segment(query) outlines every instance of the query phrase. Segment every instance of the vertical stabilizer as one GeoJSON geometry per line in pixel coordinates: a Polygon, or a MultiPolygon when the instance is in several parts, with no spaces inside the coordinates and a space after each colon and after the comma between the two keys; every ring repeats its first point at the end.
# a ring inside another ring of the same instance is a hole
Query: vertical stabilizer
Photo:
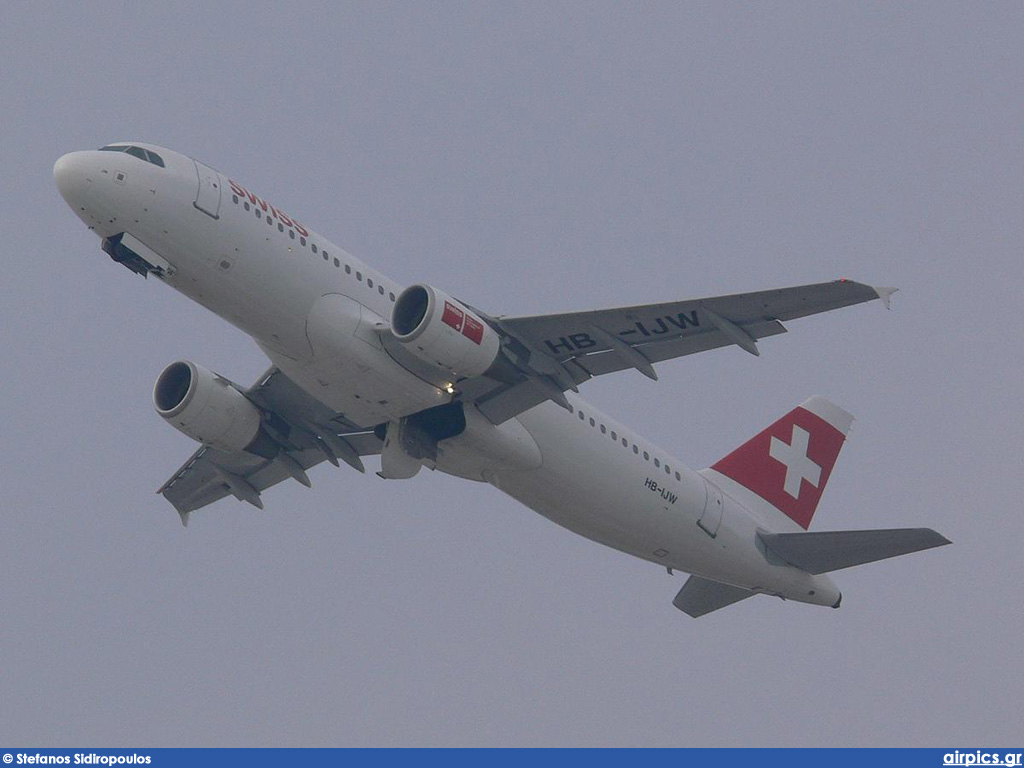
{"type": "Polygon", "coordinates": [[[703,475],[755,511],[768,512],[770,517],[777,520],[779,512],[804,530],[808,528],[853,421],[852,415],[825,399],[817,396],[809,399],[716,463],[703,475]]]}

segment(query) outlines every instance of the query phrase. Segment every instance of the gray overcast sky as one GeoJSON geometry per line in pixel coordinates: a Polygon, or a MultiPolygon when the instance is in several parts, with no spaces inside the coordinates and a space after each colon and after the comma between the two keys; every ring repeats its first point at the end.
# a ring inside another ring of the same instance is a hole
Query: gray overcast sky
{"type": "Polygon", "coordinates": [[[0,742],[46,745],[1019,745],[1022,708],[1021,326],[1024,224],[1024,10],[1020,4],[827,4],[91,4],[7,3],[0,29],[4,261],[0,350],[5,366],[0,472],[0,742]],[[691,297],[848,277],[901,288],[891,313],[876,304],[791,323],[789,335],[764,341],[759,360],[732,348],[664,364],[657,384],[630,372],[589,384],[583,393],[690,464],[702,468],[811,394],[826,394],[859,417],[814,523],[817,529],[934,526],[956,545],[837,574],[845,602],[838,612],[759,597],[695,622],[670,606],[682,579],[572,535],[491,489],[435,474],[393,483],[324,465],[314,471],[312,492],[293,483],[266,494],[266,512],[229,500],[196,515],[187,531],[155,491],[195,447],[152,413],[150,386],[164,364],[185,356],[249,385],[266,362],[245,336],[171,290],[114,265],[57,194],[50,169],[58,155],[126,138],[172,146],[218,167],[401,282],[429,281],[494,314],[527,314],[691,297]]]}

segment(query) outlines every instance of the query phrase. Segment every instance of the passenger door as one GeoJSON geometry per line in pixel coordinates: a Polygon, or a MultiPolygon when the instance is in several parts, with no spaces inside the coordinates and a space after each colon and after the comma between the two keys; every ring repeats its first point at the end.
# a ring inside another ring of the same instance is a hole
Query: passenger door
{"type": "Polygon", "coordinates": [[[194,160],[198,178],[198,191],[194,204],[196,208],[215,219],[219,218],[219,209],[221,201],[221,179],[219,173],[198,161],[194,160]]]}

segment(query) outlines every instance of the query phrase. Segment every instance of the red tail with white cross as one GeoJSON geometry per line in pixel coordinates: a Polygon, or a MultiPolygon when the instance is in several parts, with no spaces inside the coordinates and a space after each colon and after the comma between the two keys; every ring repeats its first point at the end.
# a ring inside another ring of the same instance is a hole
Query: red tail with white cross
{"type": "Polygon", "coordinates": [[[808,528],[853,420],[849,413],[821,397],[812,397],[712,466],[711,469],[734,481],[786,515],[804,529],[808,528]]]}

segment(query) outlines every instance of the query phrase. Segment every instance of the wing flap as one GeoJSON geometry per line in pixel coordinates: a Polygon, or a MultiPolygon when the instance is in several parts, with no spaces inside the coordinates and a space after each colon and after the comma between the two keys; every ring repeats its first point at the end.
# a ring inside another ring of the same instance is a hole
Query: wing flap
{"type": "Polygon", "coordinates": [[[692,575],[679,591],[673,601],[674,606],[691,617],[697,618],[757,594],[753,591],[692,575]]]}
{"type": "Polygon", "coordinates": [[[826,573],[854,566],[950,544],[950,541],[932,529],[916,528],[912,529],[889,529],[796,533],[762,533],[758,534],[765,546],[782,559],[798,568],[812,574],[826,573]]]}
{"type": "MultiPolygon", "coordinates": [[[[652,364],[684,356],[727,346],[734,344],[734,340],[716,328],[684,337],[636,344],[633,348],[639,350],[652,364]]],[[[634,366],[610,352],[589,355],[573,361],[593,376],[598,376],[627,369],[634,366]]],[[[755,340],[788,332],[782,323],[776,320],[748,324],[744,329],[755,340]]]]}
{"type": "MultiPolygon", "coordinates": [[[[499,424],[551,398],[550,387],[535,377],[525,379],[515,384],[500,386],[496,384],[486,393],[475,398],[479,409],[492,423],[499,424]]],[[[715,329],[684,338],[635,345],[630,348],[640,352],[650,364],[729,345],[733,343],[725,334],[715,329]]],[[[566,361],[565,366],[576,383],[582,383],[593,377],[638,367],[635,360],[620,354],[615,350],[607,350],[566,361]]],[[[778,321],[767,321],[750,325],[745,329],[753,338],[758,339],[787,332],[785,327],[778,321]]]]}

